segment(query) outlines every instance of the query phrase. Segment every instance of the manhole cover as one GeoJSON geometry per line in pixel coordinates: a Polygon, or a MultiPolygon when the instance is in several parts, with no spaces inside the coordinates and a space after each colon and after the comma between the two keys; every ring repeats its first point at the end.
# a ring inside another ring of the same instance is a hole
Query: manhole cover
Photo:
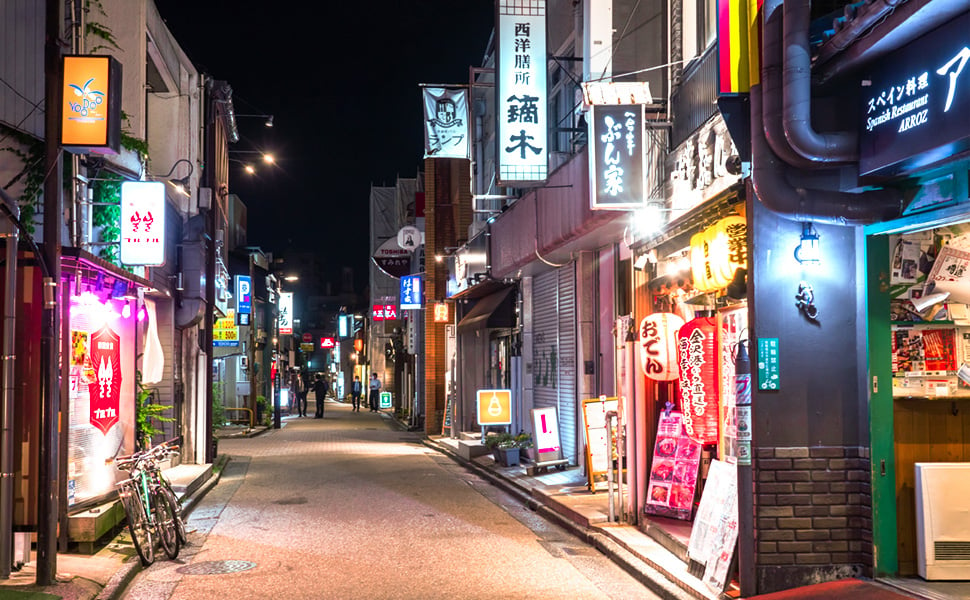
{"type": "Polygon", "coordinates": [[[207,561],[186,565],[176,569],[177,573],[192,575],[225,574],[245,571],[255,567],[256,563],[250,561],[238,560],[223,560],[219,561],[207,561]]]}

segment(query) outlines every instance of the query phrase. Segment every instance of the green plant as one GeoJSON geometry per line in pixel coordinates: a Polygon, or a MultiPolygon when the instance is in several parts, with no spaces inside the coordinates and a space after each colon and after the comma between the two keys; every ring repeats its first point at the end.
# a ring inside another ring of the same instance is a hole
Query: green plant
{"type": "Polygon", "coordinates": [[[508,432],[499,432],[501,433],[491,434],[485,437],[485,446],[488,448],[493,450],[497,448],[510,448],[517,447],[515,444],[515,436],[508,432]]]}
{"type": "Polygon", "coordinates": [[[102,246],[98,254],[102,258],[117,265],[119,261],[118,255],[120,247],[120,207],[122,178],[114,173],[104,172],[99,179],[92,183],[93,197],[92,224],[100,230],[100,241],[111,245],[102,246]]]}
{"type": "Polygon", "coordinates": [[[271,419],[270,405],[265,396],[259,395],[256,397],[257,411],[261,416],[262,425],[269,426],[271,419]]]}
{"type": "Polygon", "coordinates": [[[152,446],[151,437],[164,432],[155,426],[155,421],[160,423],[173,422],[175,418],[162,415],[163,411],[172,409],[171,405],[162,405],[154,402],[155,390],[143,385],[141,371],[136,371],[136,420],[137,436],[136,445],[141,449],[146,449],[152,446]]]}
{"type": "Polygon", "coordinates": [[[18,145],[0,147],[0,153],[8,153],[21,162],[22,168],[8,181],[0,183],[5,190],[22,180],[24,186],[19,200],[20,210],[20,220],[28,232],[33,233],[35,225],[34,221],[41,204],[41,194],[44,182],[45,152],[45,141],[0,123],[0,141],[11,139],[18,145]]]}
{"type": "Polygon", "coordinates": [[[225,411],[223,403],[222,384],[218,382],[214,382],[212,385],[212,425],[213,433],[217,429],[222,427],[225,423],[225,411]]]}
{"type": "Polygon", "coordinates": [[[531,435],[525,432],[520,431],[519,433],[514,436],[515,447],[522,448],[531,448],[533,444],[531,435]]]}

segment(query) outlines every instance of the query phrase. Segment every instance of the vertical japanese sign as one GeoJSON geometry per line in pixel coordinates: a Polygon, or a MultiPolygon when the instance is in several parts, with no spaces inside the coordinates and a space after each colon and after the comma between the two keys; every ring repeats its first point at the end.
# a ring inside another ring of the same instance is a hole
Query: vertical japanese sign
{"type": "MultiPolygon", "coordinates": [[[[236,275],[235,280],[236,314],[239,315],[243,314],[250,315],[252,311],[252,282],[249,276],[236,275]]],[[[240,318],[240,325],[248,324],[248,318],[244,324],[240,318]]]]}
{"type": "Polygon", "coordinates": [[[126,265],[155,266],[163,265],[165,261],[165,184],[161,182],[129,181],[121,185],[121,210],[120,261],[126,265]]]}
{"type": "Polygon", "coordinates": [[[424,88],[423,93],[425,128],[425,158],[469,158],[467,94],[466,89],[424,88]]]}
{"type": "Polygon", "coordinates": [[[410,309],[418,309],[422,308],[421,276],[405,276],[400,279],[400,301],[399,305],[401,310],[410,309]]]}
{"type": "Polygon", "coordinates": [[[61,142],[66,150],[81,153],[94,152],[104,154],[117,154],[120,148],[122,73],[121,64],[111,56],[63,56],[63,97],[61,109],[61,119],[62,127],[61,142]]]}
{"type": "Polygon", "coordinates": [[[293,324],[292,320],[293,312],[293,292],[280,292],[278,324],[280,335],[292,335],[293,331],[293,324]]]}
{"type": "Polygon", "coordinates": [[[497,117],[498,129],[496,155],[498,159],[498,185],[506,185],[544,182],[548,177],[546,41],[546,0],[497,0],[497,117]]]}
{"type": "Polygon", "coordinates": [[[645,205],[645,150],[643,145],[644,105],[616,106],[593,105],[590,109],[590,178],[591,192],[590,197],[592,209],[633,209],[645,205]]]}
{"type": "Polygon", "coordinates": [[[103,328],[91,336],[89,355],[96,379],[88,384],[90,403],[90,423],[106,434],[119,418],[119,413],[122,376],[121,369],[120,336],[105,325],[103,328]]]}

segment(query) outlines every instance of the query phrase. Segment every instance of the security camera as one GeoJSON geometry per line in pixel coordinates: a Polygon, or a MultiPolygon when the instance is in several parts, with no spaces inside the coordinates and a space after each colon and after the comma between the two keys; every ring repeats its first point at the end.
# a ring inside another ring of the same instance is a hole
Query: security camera
{"type": "Polygon", "coordinates": [[[742,163],[741,159],[739,155],[730,155],[725,161],[725,170],[732,175],[740,175],[742,171],[742,163]]]}

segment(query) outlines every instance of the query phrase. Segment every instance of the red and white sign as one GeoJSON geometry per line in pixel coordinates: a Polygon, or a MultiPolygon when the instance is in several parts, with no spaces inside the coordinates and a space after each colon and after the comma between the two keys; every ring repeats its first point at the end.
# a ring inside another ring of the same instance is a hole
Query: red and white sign
{"type": "Polygon", "coordinates": [[[669,381],[677,379],[678,373],[677,332],[684,324],[683,318],[671,313],[654,313],[646,317],[641,321],[639,333],[640,361],[643,372],[647,377],[659,381],[669,381]]]}
{"type": "Polygon", "coordinates": [[[90,423],[105,434],[119,419],[119,412],[122,377],[121,367],[120,336],[106,326],[91,336],[89,353],[92,367],[95,372],[96,379],[89,384],[90,410],[90,423]]]}
{"type": "Polygon", "coordinates": [[[653,514],[687,520],[691,518],[701,455],[702,445],[685,435],[682,423],[682,415],[675,410],[668,413],[661,413],[648,483],[647,497],[644,506],[644,511],[653,514]]]}
{"type": "Polygon", "coordinates": [[[718,442],[719,381],[718,376],[719,357],[717,353],[717,327],[715,317],[699,317],[685,324],[680,330],[678,336],[680,372],[680,405],[683,416],[684,429],[690,438],[703,444],[718,442]]]}
{"type": "Polygon", "coordinates": [[[333,337],[322,337],[320,343],[320,347],[323,349],[331,349],[335,347],[335,341],[333,337]]]}
{"type": "Polygon", "coordinates": [[[165,264],[165,184],[161,182],[130,181],[122,183],[121,191],[121,212],[120,259],[123,265],[159,266],[165,264]]]}
{"type": "Polygon", "coordinates": [[[411,274],[411,251],[403,248],[398,245],[397,238],[393,237],[388,239],[377,249],[372,257],[375,264],[386,274],[391,277],[396,278],[411,274]]]}
{"type": "Polygon", "coordinates": [[[312,343],[313,335],[310,333],[305,333],[303,334],[302,335],[302,342],[308,343],[312,343]]]}
{"type": "Polygon", "coordinates": [[[372,318],[374,321],[393,320],[397,320],[397,306],[393,304],[375,304],[372,308],[372,318]]]}

